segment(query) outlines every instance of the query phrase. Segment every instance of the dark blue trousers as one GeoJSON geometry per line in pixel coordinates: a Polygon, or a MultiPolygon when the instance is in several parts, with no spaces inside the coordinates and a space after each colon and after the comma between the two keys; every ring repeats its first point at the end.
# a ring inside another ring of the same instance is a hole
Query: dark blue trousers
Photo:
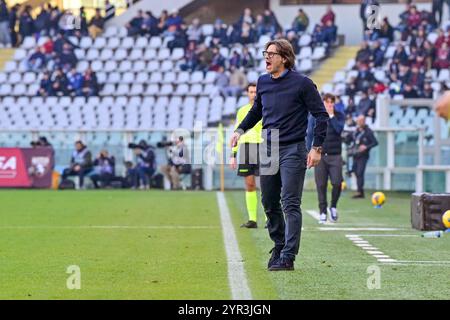
{"type": "Polygon", "coordinates": [[[268,153],[272,167],[276,161],[279,169],[273,171],[269,174],[267,168],[268,164],[261,162],[261,183],[262,203],[268,219],[268,232],[276,247],[281,249],[281,258],[287,258],[294,261],[299,250],[302,222],[302,215],[300,207],[306,169],[307,149],[304,141],[297,143],[278,147],[278,159],[275,159],[274,150],[268,153]]]}

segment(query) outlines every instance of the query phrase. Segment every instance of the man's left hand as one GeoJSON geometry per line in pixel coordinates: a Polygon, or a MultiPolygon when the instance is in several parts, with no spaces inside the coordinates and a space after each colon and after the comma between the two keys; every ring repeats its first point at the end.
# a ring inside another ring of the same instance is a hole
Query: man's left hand
{"type": "Polygon", "coordinates": [[[309,153],[308,152],[307,162],[307,166],[308,170],[309,168],[314,167],[318,165],[321,159],[321,153],[315,150],[316,149],[311,149],[309,153]]]}

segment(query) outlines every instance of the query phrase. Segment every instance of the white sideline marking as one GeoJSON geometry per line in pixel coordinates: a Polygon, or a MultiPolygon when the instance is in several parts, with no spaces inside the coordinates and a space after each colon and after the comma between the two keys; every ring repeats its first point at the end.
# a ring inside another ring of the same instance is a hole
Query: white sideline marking
{"type": "Polygon", "coordinates": [[[397,260],[393,259],[381,251],[374,247],[367,241],[362,238],[361,235],[345,235],[345,237],[351,241],[355,246],[359,247],[372,256],[377,259],[378,262],[386,263],[389,262],[397,262],[397,260]]]}
{"type": "Polygon", "coordinates": [[[379,228],[371,227],[363,228],[365,227],[360,228],[348,227],[322,227],[318,229],[322,231],[398,231],[403,229],[395,228],[379,228]]]}
{"type": "Polygon", "coordinates": [[[171,225],[137,226],[108,226],[103,226],[0,226],[0,229],[215,229],[220,228],[217,226],[187,226],[177,225],[169,226],[171,225]]]}
{"type": "Polygon", "coordinates": [[[317,211],[313,210],[306,210],[307,213],[316,220],[319,221],[320,217],[319,213],[317,211]]]}
{"type": "Polygon", "coordinates": [[[390,234],[365,234],[360,236],[369,237],[415,237],[420,238],[420,236],[418,235],[408,235],[390,234]]]}
{"type": "Polygon", "coordinates": [[[228,207],[223,192],[217,192],[217,199],[222,227],[225,248],[228,264],[228,278],[233,300],[248,300],[252,299],[251,291],[248,285],[241,253],[240,253],[238,244],[228,207]]]}
{"type": "Polygon", "coordinates": [[[418,261],[402,260],[397,261],[400,263],[412,263],[423,264],[421,263],[428,264],[450,264],[450,261],[418,261]]]}

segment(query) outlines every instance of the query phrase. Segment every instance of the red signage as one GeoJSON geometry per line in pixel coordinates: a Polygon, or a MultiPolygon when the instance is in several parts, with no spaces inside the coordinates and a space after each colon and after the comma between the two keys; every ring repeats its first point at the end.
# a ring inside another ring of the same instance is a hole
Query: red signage
{"type": "Polygon", "coordinates": [[[52,172],[54,164],[53,149],[49,148],[0,148],[0,187],[24,187],[47,188],[51,188],[52,172]]]}

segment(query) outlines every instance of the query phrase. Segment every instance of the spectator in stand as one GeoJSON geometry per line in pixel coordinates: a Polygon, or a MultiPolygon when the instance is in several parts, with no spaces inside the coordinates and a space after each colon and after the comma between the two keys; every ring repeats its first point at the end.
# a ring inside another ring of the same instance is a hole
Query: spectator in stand
{"type": "Polygon", "coordinates": [[[246,22],[244,22],[240,31],[239,39],[238,42],[244,45],[252,43],[255,41],[255,37],[254,30],[252,27],[252,25],[246,22]]]}
{"type": "Polygon", "coordinates": [[[425,81],[425,75],[420,69],[417,65],[413,65],[411,69],[411,72],[408,79],[407,83],[411,85],[417,92],[421,92],[423,89],[425,81]]]}
{"type": "Polygon", "coordinates": [[[169,16],[167,10],[163,10],[158,20],[159,20],[158,24],[159,34],[165,31],[166,29],[166,22],[169,16]]]}
{"type": "Polygon", "coordinates": [[[374,68],[382,67],[384,60],[384,52],[381,48],[381,44],[380,41],[376,41],[372,44],[370,62],[371,67],[376,67],[374,68]]]}
{"type": "Polygon", "coordinates": [[[356,111],[357,115],[372,116],[373,113],[374,115],[376,105],[374,100],[370,99],[369,95],[368,95],[367,91],[363,91],[362,94],[361,99],[358,105],[357,106],[356,111]]]}
{"type": "Polygon", "coordinates": [[[238,97],[242,94],[243,88],[246,88],[248,83],[247,78],[243,71],[239,68],[233,67],[233,65],[230,69],[229,85],[228,86],[225,90],[225,96],[234,96],[238,97]]]}
{"type": "Polygon", "coordinates": [[[42,76],[41,80],[40,81],[40,86],[37,93],[37,96],[47,97],[48,96],[53,96],[53,84],[51,80],[51,76],[49,72],[47,71],[45,71],[42,76]]]}
{"type": "Polygon", "coordinates": [[[18,12],[20,8],[20,4],[15,4],[11,9],[9,13],[9,30],[11,42],[11,45],[15,47],[18,45],[18,39],[16,30],[16,26],[18,18],[18,12]]]}
{"type": "Polygon", "coordinates": [[[213,57],[209,67],[209,71],[218,71],[222,66],[224,69],[225,65],[225,58],[222,56],[218,47],[214,47],[212,50],[213,57]]]}
{"type": "Polygon", "coordinates": [[[184,63],[180,65],[181,70],[184,71],[188,71],[192,72],[196,70],[198,65],[198,57],[196,53],[196,42],[194,41],[190,41],[187,48],[185,50],[184,59],[184,63]]]}
{"type": "Polygon", "coordinates": [[[228,76],[225,71],[225,68],[222,66],[220,66],[217,71],[215,81],[214,79],[214,84],[217,88],[221,96],[226,97],[228,94],[227,88],[228,90],[230,80],[228,76]]]}
{"type": "Polygon", "coordinates": [[[196,43],[200,43],[201,42],[203,38],[203,34],[202,27],[200,24],[200,20],[198,18],[194,18],[196,19],[193,19],[192,23],[188,28],[186,32],[187,36],[187,40],[190,42],[193,41],[196,43]]]}
{"type": "Polygon", "coordinates": [[[83,36],[89,36],[88,27],[87,17],[85,12],[84,7],[80,7],[79,14],[79,18],[78,16],[79,22],[78,21],[79,25],[75,27],[75,31],[79,31],[83,36]]]}
{"type": "Polygon", "coordinates": [[[402,94],[405,99],[410,99],[419,98],[419,95],[417,91],[411,84],[407,83],[405,83],[402,92],[402,94]]]}
{"type": "Polygon", "coordinates": [[[357,93],[358,91],[356,87],[356,79],[355,77],[351,77],[347,86],[346,87],[345,94],[351,97],[354,97],[357,93]]]}
{"type": "Polygon", "coordinates": [[[372,53],[369,46],[367,41],[363,41],[365,42],[362,42],[361,47],[358,51],[355,59],[356,61],[357,66],[362,65],[360,64],[365,64],[369,63],[371,59],[372,53]]]}
{"type": "Polygon", "coordinates": [[[399,80],[403,83],[406,83],[408,80],[410,76],[410,68],[408,64],[400,64],[399,69],[399,71],[397,75],[399,80]]]}
{"type": "Polygon", "coordinates": [[[357,91],[365,91],[371,87],[372,87],[375,82],[375,80],[374,76],[370,70],[369,69],[367,64],[361,64],[358,74],[355,81],[357,91]]]}
{"type": "Polygon", "coordinates": [[[223,45],[228,45],[229,42],[227,32],[227,26],[225,25],[221,19],[216,19],[214,26],[213,32],[212,36],[213,40],[218,39],[218,44],[223,45]]]}
{"type": "Polygon", "coordinates": [[[115,159],[113,156],[109,156],[108,150],[102,150],[99,155],[94,161],[93,166],[93,173],[90,177],[94,185],[95,189],[104,188],[110,187],[110,184],[114,176],[115,159]]]}
{"type": "Polygon", "coordinates": [[[299,9],[298,12],[297,16],[295,17],[293,22],[292,25],[292,29],[297,33],[306,31],[309,25],[309,18],[303,9],[299,9]]]}
{"type": "Polygon", "coordinates": [[[438,32],[438,36],[434,44],[437,49],[441,48],[441,47],[444,43],[448,43],[446,44],[450,45],[450,35],[449,33],[445,33],[443,29],[439,29],[438,32]]]}
{"type": "Polygon", "coordinates": [[[384,47],[387,47],[389,43],[393,42],[394,40],[394,29],[390,23],[387,17],[385,17],[382,22],[380,30],[378,30],[379,34],[379,39],[384,47]]]}
{"type": "Polygon", "coordinates": [[[432,63],[435,56],[435,49],[433,45],[427,40],[424,44],[423,49],[418,55],[416,63],[420,64],[423,69],[428,70],[432,68],[432,63]]]}
{"type": "Polygon", "coordinates": [[[166,27],[167,31],[171,32],[175,32],[176,30],[180,29],[183,24],[184,24],[183,19],[179,14],[179,11],[177,10],[173,10],[166,22],[166,27]]]}
{"type": "Polygon", "coordinates": [[[32,71],[36,72],[39,71],[44,68],[46,64],[46,60],[45,49],[44,47],[36,47],[35,51],[29,58],[27,62],[27,67],[28,71],[32,71]]]}
{"type": "Polygon", "coordinates": [[[174,48],[184,48],[186,47],[188,42],[187,40],[187,36],[185,32],[184,28],[179,28],[174,31],[173,35],[171,40],[167,42],[167,47],[170,49],[171,53],[174,48]]]}
{"type": "Polygon", "coordinates": [[[246,23],[251,26],[255,23],[255,19],[252,14],[252,12],[250,8],[245,8],[243,13],[239,19],[237,23],[237,24],[239,28],[243,28],[244,23],[246,23]]]}
{"type": "Polygon", "coordinates": [[[330,5],[328,5],[326,11],[326,12],[323,17],[322,15],[321,22],[322,26],[327,26],[330,21],[332,26],[333,25],[335,24],[335,15],[332,9],[332,6],[330,5]]]}
{"type": "Polygon", "coordinates": [[[242,55],[242,66],[246,69],[250,69],[254,67],[255,65],[255,61],[253,56],[249,50],[248,47],[244,46],[243,48],[242,55]]]}
{"type": "Polygon", "coordinates": [[[107,21],[111,19],[115,16],[116,10],[115,6],[112,4],[111,4],[109,0],[106,0],[105,3],[105,21],[107,21]]]}
{"type": "Polygon", "coordinates": [[[331,20],[327,20],[325,26],[323,26],[323,30],[324,42],[328,44],[328,47],[332,45],[336,42],[337,38],[337,28],[333,23],[331,20]]]}
{"type": "Polygon", "coordinates": [[[91,172],[93,168],[92,163],[92,154],[88,149],[86,145],[84,145],[82,141],[75,141],[75,150],[72,155],[69,168],[64,169],[62,176],[63,181],[68,178],[66,177],[73,176],[79,176],[79,187],[82,188],[84,187],[84,177],[91,172]]]}
{"type": "Polygon", "coordinates": [[[404,47],[400,42],[397,46],[393,56],[393,59],[398,59],[399,63],[404,64],[402,63],[407,63],[408,59],[408,55],[407,55],[404,47]]]}
{"type": "Polygon", "coordinates": [[[277,31],[282,29],[275,15],[272,10],[268,9],[264,9],[263,19],[264,27],[267,33],[274,35],[277,31]]]}
{"type": "Polygon", "coordinates": [[[142,34],[147,34],[151,36],[155,36],[159,35],[158,20],[156,17],[154,17],[151,11],[146,11],[142,26],[142,34]]]}
{"type": "Polygon", "coordinates": [[[255,33],[258,39],[261,35],[264,35],[268,33],[265,26],[264,21],[263,15],[259,14],[256,16],[255,27],[255,33]]]}
{"type": "Polygon", "coordinates": [[[288,40],[292,46],[295,54],[298,55],[300,52],[300,47],[298,43],[298,39],[297,35],[295,31],[288,31],[286,39],[288,40]]]}
{"type": "Polygon", "coordinates": [[[407,19],[407,26],[409,34],[413,31],[411,30],[415,30],[420,26],[421,22],[422,21],[420,12],[418,11],[416,6],[414,5],[413,4],[410,8],[410,10],[407,19]]]}
{"type": "Polygon", "coordinates": [[[436,55],[436,59],[434,63],[434,68],[438,69],[438,70],[450,68],[450,50],[448,45],[445,41],[437,51],[436,55]]]}
{"type": "Polygon", "coordinates": [[[410,47],[414,47],[418,49],[424,48],[423,47],[423,46],[426,40],[426,36],[425,31],[423,27],[419,27],[418,31],[411,36],[410,39],[409,43],[410,47]]]}
{"type": "Polygon", "coordinates": [[[43,36],[48,35],[49,29],[50,13],[43,4],[40,8],[40,12],[37,16],[34,22],[35,31],[39,36],[43,36]]]}
{"type": "Polygon", "coordinates": [[[212,49],[208,48],[205,44],[201,43],[198,47],[196,54],[198,58],[198,70],[204,71],[204,72],[208,71],[209,68],[213,59],[213,53],[212,49]]]}
{"type": "Polygon", "coordinates": [[[68,81],[66,76],[64,72],[61,68],[57,68],[53,74],[52,77],[52,91],[53,95],[58,96],[64,96],[68,95],[68,81]]]}
{"type": "Polygon", "coordinates": [[[419,93],[421,99],[422,98],[429,99],[433,99],[434,97],[434,91],[432,87],[431,88],[431,83],[428,81],[426,81],[424,85],[424,86],[423,90],[419,93]]]}
{"type": "Polygon", "coordinates": [[[87,97],[93,96],[97,96],[99,92],[99,86],[98,82],[97,77],[94,71],[89,67],[85,72],[83,78],[83,85],[82,92],[83,90],[83,95],[87,97]]]}
{"type": "Polygon", "coordinates": [[[1,0],[0,3],[0,43],[7,47],[11,47],[11,38],[10,33],[9,18],[10,20],[8,8],[6,3],[5,0],[1,0]]]}
{"type": "Polygon", "coordinates": [[[64,11],[58,22],[58,24],[59,30],[64,31],[65,36],[72,36],[74,33],[75,26],[74,22],[76,18],[72,13],[71,11],[67,10],[65,11],[64,11]]]}
{"type": "Polygon", "coordinates": [[[97,37],[103,32],[105,20],[101,15],[101,10],[97,8],[95,11],[95,16],[90,20],[88,30],[91,37],[95,39],[97,37]]]}
{"type": "Polygon", "coordinates": [[[142,10],[138,10],[137,14],[130,22],[126,24],[126,27],[128,31],[128,36],[134,36],[140,34],[144,18],[143,17],[143,12],[142,10]]]}
{"type": "Polygon", "coordinates": [[[314,27],[314,30],[311,37],[312,38],[311,42],[311,46],[314,48],[315,46],[319,45],[325,41],[325,39],[322,26],[318,24],[314,27]]]}
{"type": "Polygon", "coordinates": [[[232,67],[236,68],[240,68],[241,64],[242,64],[241,60],[241,56],[237,50],[233,50],[232,56],[229,60],[229,64],[230,68],[232,67]]]}
{"type": "Polygon", "coordinates": [[[31,14],[32,7],[28,5],[27,4],[24,11],[20,14],[19,23],[19,33],[21,37],[21,39],[22,43],[24,39],[28,36],[32,36],[34,31],[34,21],[31,14]]]}
{"type": "Polygon", "coordinates": [[[52,36],[56,35],[59,31],[58,21],[59,21],[60,16],[60,12],[58,8],[56,7],[51,7],[51,4],[49,4],[48,7],[50,11],[49,31],[49,34],[52,36]]]}
{"type": "Polygon", "coordinates": [[[77,72],[76,68],[72,68],[68,76],[68,91],[70,92],[71,96],[82,96],[83,94],[82,90],[83,86],[83,81],[84,81],[83,77],[81,73],[77,72]]]}
{"type": "Polygon", "coordinates": [[[57,66],[61,68],[66,72],[67,72],[72,68],[76,67],[78,60],[70,44],[66,43],[64,43],[62,53],[58,55],[55,62],[56,62],[57,66]]]}

